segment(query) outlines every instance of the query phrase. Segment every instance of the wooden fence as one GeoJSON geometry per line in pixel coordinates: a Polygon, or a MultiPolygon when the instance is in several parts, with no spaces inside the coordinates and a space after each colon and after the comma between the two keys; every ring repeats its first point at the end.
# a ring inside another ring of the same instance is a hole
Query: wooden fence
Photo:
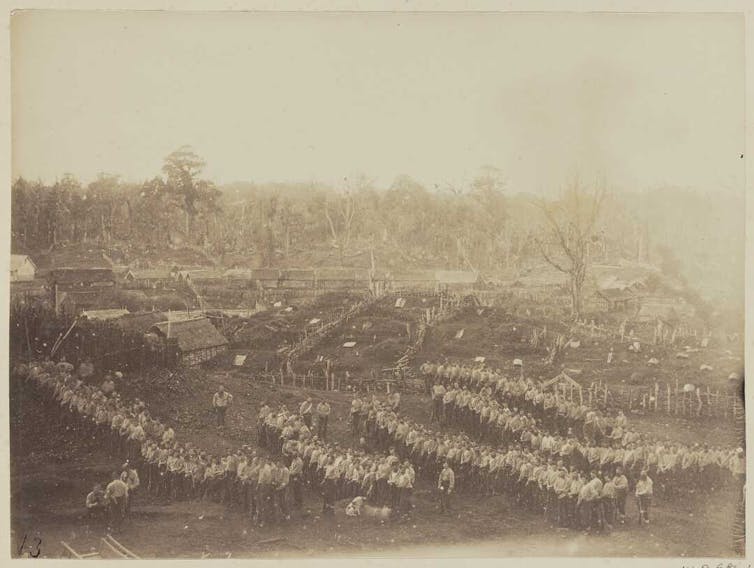
{"type": "MultiPolygon", "coordinates": [[[[345,376],[341,375],[336,375],[327,376],[323,374],[316,374],[310,371],[306,374],[291,374],[283,372],[275,373],[267,372],[255,374],[254,379],[276,385],[315,390],[336,391],[342,391],[344,387],[350,387],[354,391],[370,393],[375,392],[387,392],[388,394],[394,390],[405,390],[402,385],[403,379],[395,377],[376,377],[353,379],[344,385],[345,376]]],[[[386,372],[393,371],[389,368],[386,372]]]]}
{"type": "Polygon", "coordinates": [[[379,300],[375,296],[353,305],[349,308],[337,314],[327,321],[318,323],[315,329],[304,329],[304,337],[285,352],[284,355],[291,364],[304,355],[312,350],[342,324],[364,312],[375,304],[379,300]]]}
{"type": "Polygon", "coordinates": [[[713,417],[729,419],[737,419],[745,413],[741,398],[738,394],[719,389],[712,390],[709,386],[699,387],[687,390],[677,381],[673,384],[656,382],[651,385],[631,386],[614,385],[609,387],[602,381],[592,383],[586,391],[587,403],[622,409],[629,412],[653,413],[686,417],[713,417]]]}

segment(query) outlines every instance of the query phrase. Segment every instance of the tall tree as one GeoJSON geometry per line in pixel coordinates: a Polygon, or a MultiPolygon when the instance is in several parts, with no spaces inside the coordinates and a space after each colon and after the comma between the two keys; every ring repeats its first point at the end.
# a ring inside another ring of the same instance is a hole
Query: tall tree
{"type": "Polygon", "coordinates": [[[588,266],[588,247],[590,242],[596,239],[596,228],[606,193],[604,185],[600,184],[591,189],[585,189],[577,178],[566,189],[557,201],[549,202],[541,199],[536,202],[544,217],[547,239],[538,239],[539,249],[544,259],[558,270],[568,275],[571,299],[572,316],[576,321],[581,317],[583,304],[582,299],[582,292],[588,266]],[[550,252],[550,245],[554,245],[558,256],[550,252]]]}
{"type": "Polygon", "coordinates": [[[163,170],[167,178],[168,189],[178,197],[184,215],[186,239],[190,237],[193,222],[197,216],[202,202],[214,202],[219,192],[212,182],[200,179],[199,177],[206,164],[204,160],[194,152],[190,146],[183,146],[167,156],[164,161],[163,170]]]}
{"type": "Polygon", "coordinates": [[[113,238],[116,212],[119,202],[126,198],[120,194],[119,176],[100,172],[95,180],[87,186],[86,196],[91,205],[91,216],[89,220],[90,232],[97,235],[98,239],[105,244],[109,244],[113,238]]]}

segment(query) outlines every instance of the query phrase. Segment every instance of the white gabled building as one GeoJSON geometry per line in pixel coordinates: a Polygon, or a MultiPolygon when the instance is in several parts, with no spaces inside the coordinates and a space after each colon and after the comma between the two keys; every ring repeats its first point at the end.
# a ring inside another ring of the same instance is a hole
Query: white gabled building
{"type": "Polygon", "coordinates": [[[33,281],[36,274],[36,266],[32,259],[27,255],[21,255],[11,254],[10,277],[11,282],[22,281],[33,281]]]}

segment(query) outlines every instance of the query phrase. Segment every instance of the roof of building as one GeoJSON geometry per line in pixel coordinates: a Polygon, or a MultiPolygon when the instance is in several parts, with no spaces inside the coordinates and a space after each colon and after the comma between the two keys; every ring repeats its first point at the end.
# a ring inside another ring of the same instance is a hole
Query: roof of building
{"type": "Polygon", "coordinates": [[[192,270],[181,270],[180,272],[184,277],[187,273],[192,280],[221,280],[224,276],[224,271],[220,269],[204,268],[206,269],[192,270]]]}
{"type": "Polygon", "coordinates": [[[435,272],[430,270],[414,270],[412,271],[405,271],[392,274],[392,280],[397,282],[402,281],[414,281],[435,282],[435,272]]]}
{"type": "Polygon", "coordinates": [[[41,278],[37,275],[34,279],[30,280],[15,280],[10,282],[11,288],[16,290],[25,289],[44,289],[48,286],[48,282],[45,278],[41,278]]]}
{"type": "Polygon", "coordinates": [[[127,271],[124,277],[126,277],[130,274],[133,279],[140,280],[148,280],[165,279],[163,280],[171,279],[171,271],[166,268],[150,268],[146,269],[131,269],[127,271]]]}
{"type": "Polygon", "coordinates": [[[119,318],[130,313],[125,309],[95,309],[93,310],[86,310],[82,312],[82,315],[88,319],[93,320],[110,320],[119,318]]]}
{"type": "Polygon", "coordinates": [[[251,269],[245,268],[233,268],[225,271],[224,276],[225,278],[246,279],[252,279],[252,273],[251,269]]]}
{"type": "Polygon", "coordinates": [[[607,288],[603,289],[597,289],[596,294],[608,301],[625,301],[629,300],[636,299],[636,295],[632,291],[628,289],[612,288],[607,288]]]}
{"type": "Polygon", "coordinates": [[[284,269],[282,272],[282,278],[290,280],[314,280],[315,275],[315,271],[312,269],[284,269]]]}
{"type": "Polygon", "coordinates": [[[478,273],[471,271],[449,270],[437,270],[435,273],[435,277],[438,282],[448,284],[473,284],[477,282],[478,278],[478,273]]]}
{"type": "Polygon", "coordinates": [[[581,389],[581,385],[564,372],[562,372],[551,379],[547,380],[541,385],[546,389],[556,384],[566,384],[580,390],[581,389]]]}
{"type": "Polygon", "coordinates": [[[50,273],[50,278],[58,283],[101,282],[115,282],[115,277],[113,271],[108,268],[55,268],[50,273]]]}
{"type": "Polygon", "coordinates": [[[277,280],[280,276],[280,272],[278,269],[268,268],[256,268],[251,270],[251,278],[255,280],[277,280]]]}
{"type": "Polygon", "coordinates": [[[369,280],[369,269],[360,268],[324,267],[315,269],[316,278],[323,281],[332,280],[369,280]]]}
{"type": "Polygon", "coordinates": [[[652,320],[659,319],[672,324],[679,321],[679,315],[674,306],[658,304],[642,304],[636,316],[638,320],[652,320]]]}
{"type": "Polygon", "coordinates": [[[138,312],[136,313],[129,313],[113,320],[113,323],[126,331],[141,333],[146,332],[149,328],[157,323],[165,321],[167,318],[165,314],[161,312],[138,312]]]}
{"type": "Polygon", "coordinates": [[[567,282],[567,276],[550,265],[545,263],[521,270],[514,280],[513,285],[529,288],[548,288],[559,287],[567,282]]]}
{"type": "Polygon", "coordinates": [[[189,352],[198,350],[226,345],[227,341],[212,324],[209,319],[203,317],[183,321],[165,322],[154,324],[151,329],[158,331],[164,337],[177,339],[179,349],[183,352],[189,352]]]}
{"type": "Polygon", "coordinates": [[[53,269],[64,268],[113,268],[113,261],[101,250],[97,249],[87,249],[80,246],[60,246],[48,253],[39,253],[37,265],[43,265],[53,269]]]}
{"type": "Polygon", "coordinates": [[[15,254],[11,254],[11,270],[18,270],[25,262],[29,262],[29,263],[36,268],[36,265],[29,255],[25,255],[15,254]]]}

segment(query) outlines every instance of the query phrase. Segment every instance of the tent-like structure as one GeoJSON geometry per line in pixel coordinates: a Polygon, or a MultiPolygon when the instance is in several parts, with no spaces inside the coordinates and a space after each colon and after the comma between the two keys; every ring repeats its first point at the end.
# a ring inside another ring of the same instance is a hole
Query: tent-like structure
{"type": "Polygon", "coordinates": [[[561,372],[560,374],[542,383],[543,390],[551,390],[564,393],[568,391],[582,393],[582,386],[576,381],[564,372],[561,372]]]}

